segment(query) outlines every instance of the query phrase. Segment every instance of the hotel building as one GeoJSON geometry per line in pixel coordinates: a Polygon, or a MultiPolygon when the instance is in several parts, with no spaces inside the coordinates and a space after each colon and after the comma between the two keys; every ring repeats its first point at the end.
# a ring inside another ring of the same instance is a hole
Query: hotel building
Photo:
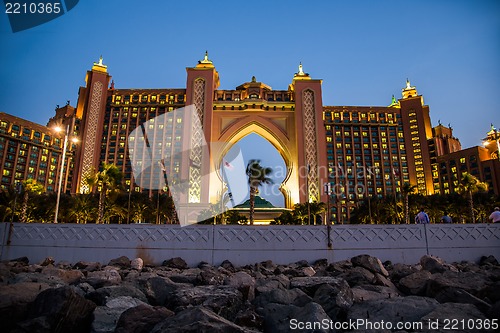
{"type": "Polygon", "coordinates": [[[493,129],[488,134],[486,148],[475,147],[462,150],[459,140],[452,135],[452,129],[441,124],[432,128],[429,107],[408,80],[399,99],[393,98],[389,106],[323,106],[321,80],[311,78],[300,66],[286,89],[276,90],[254,78],[231,90],[220,90],[219,74],[207,55],[194,67],[187,68],[186,88],[166,88],[152,89],[116,88],[101,58],[87,73],[85,86],[80,88],[76,109],[69,105],[56,109],[56,114],[45,127],[0,112],[0,152],[2,179],[1,186],[5,187],[28,178],[35,178],[50,191],[56,191],[56,180],[61,167],[62,135],[51,130],[56,124],[69,125],[69,134],[78,136],[80,143],[71,145],[66,163],[63,192],[82,193],[90,190],[84,179],[104,163],[114,163],[124,174],[124,184],[127,191],[148,191],[150,196],[158,190],[145,179],[135,179],[130,154],[145,154],[143,142],[137,142],[129,133],[138,128],[150,133],[145,139],[150,153],[170,157],[162,169],[170,179],[190,179],[188,201],[192,204],[217,200],[222,185],[219,170],[223,158],[232,145],[250,133],[259,134],[269,141],[281,155],[287,167],[287,174],[281,188],[287,209],[307,200],[328,201],[322,186],[329,181],[335,191],[330,198],[333,218],[336,223],[346,222],[353,207],[368,196],[394,195],[400,192],[403,183],[408,182],[417,186],[418,193],[425,195],[456,192],[462,171],[466,171],[489,183],[491,191],[499,195],[500,169],[496,143],[500,137],[493,129]],[[202,126],[201,130],[185,126],[186,120],[180,117],[158,117],[192,104],[202,126]],[[191,150],[191,157],[181,153],[199,144],[203,135],[207,142],[222,143],[211,149],[209,158],[203,158],[203,153],[191,150]],[[202,174],[211,174],[210,179],[203,181],[202,174]]]}

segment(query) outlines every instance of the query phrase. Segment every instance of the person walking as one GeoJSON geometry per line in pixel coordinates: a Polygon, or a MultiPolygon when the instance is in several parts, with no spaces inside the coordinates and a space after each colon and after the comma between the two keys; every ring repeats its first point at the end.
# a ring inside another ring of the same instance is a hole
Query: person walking
{"type": "Polygon", "coordinates": [[[424,208],[421,208],[420,212],[415,216],[415,223],[420,224],[427,224],[430,222],[429,217],[427,213],[425,213],[424,208]]]}
{"type": "Polygon", "coordinates": [[[500,209],[499,207],[495,207],[493,212],[490,214],[489,219],[492,220],[493,223],[500,223],[500,209]]]}
{"type": "Polygon", "coordinates": [[[445,211],[443,216],[441,218],[441,222],[444,223],[451,223],[453,222],[451,217],[450,217],[446,211],[445,211]]]}

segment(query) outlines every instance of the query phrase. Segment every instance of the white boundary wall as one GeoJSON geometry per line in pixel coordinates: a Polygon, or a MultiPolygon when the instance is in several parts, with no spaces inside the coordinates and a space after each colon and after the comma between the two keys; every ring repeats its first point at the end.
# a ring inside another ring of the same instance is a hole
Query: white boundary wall
{"type": "Polygon", "coordinates": [[[0,223],[1,261],[26,256],[35,264],[50,256],[57,261],[97,261],[106,263],[111,259],[124,255],[130,258],[141,257],[156,263],[174,257],[181,257],[192,267],[203,261],[216,265],[226,259],[237,265],[244,265],[269,260],[279,264],[287,264],[304,259],[311,262],[324,258],[331,262],[347,259],[360,254],[367,254],[396,263],[416,264],[424,254],[436,255],[450,262],[466,260],[478,261],[481,256],[493,255],[500,260],[500,224],[360,225],[335,225],[331,227],[332,249],[328,249],[327,226],[247,226],[195,225],[184,227],[176,225],[157,225],[141,224],[121,225],[13,223],[11,244],[7,245],[9,223],[0,223]]]}

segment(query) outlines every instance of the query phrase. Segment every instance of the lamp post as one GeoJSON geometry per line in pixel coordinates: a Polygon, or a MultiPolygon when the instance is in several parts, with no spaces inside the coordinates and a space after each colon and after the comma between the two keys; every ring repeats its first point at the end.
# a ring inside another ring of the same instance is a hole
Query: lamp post
{"type": "MultiPolygon", "coordinates": [[[[58,182],[58,186],[55,212],[54,223],[58,223],[58,216],[60,201],[61,192],[63,176],[65,167],[66,152],[67,148],[69,132],[70,128],[70,124],[68,123],[64,137],[63,150],[61,168],[58,182]]],[[[59,127],[54,128],[57,132],[61,132],[63,130],[59,127]]],[[[72,141],[75,142],[77,141],[75,137],[72,141]]]]}

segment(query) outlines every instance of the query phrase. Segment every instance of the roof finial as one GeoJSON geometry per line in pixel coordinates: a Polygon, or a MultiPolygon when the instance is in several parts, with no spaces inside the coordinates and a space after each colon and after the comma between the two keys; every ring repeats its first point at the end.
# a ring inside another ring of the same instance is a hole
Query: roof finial
{"type": "Polygon", "coordinates": [[[304,75],[303,67],[301,61],[299,64],[299,68],[298,75],[304,75]]]}
{"type": "Polygon", "coordinates": [[[204,61],[208,61],[208,50],[206,50],[204,58],[204,61]]]}
{"type": "Polygon", "coordinates": [[[253,76],[252,75],[251,82],[256,82],[256,78],[257,77],[253,76]]]}
{"type": "Polygon", "coordinates": [[[411,89],[411,85],[409,80],[407,77],[406,83],[406,87],[407,89],[411,89]]]}

